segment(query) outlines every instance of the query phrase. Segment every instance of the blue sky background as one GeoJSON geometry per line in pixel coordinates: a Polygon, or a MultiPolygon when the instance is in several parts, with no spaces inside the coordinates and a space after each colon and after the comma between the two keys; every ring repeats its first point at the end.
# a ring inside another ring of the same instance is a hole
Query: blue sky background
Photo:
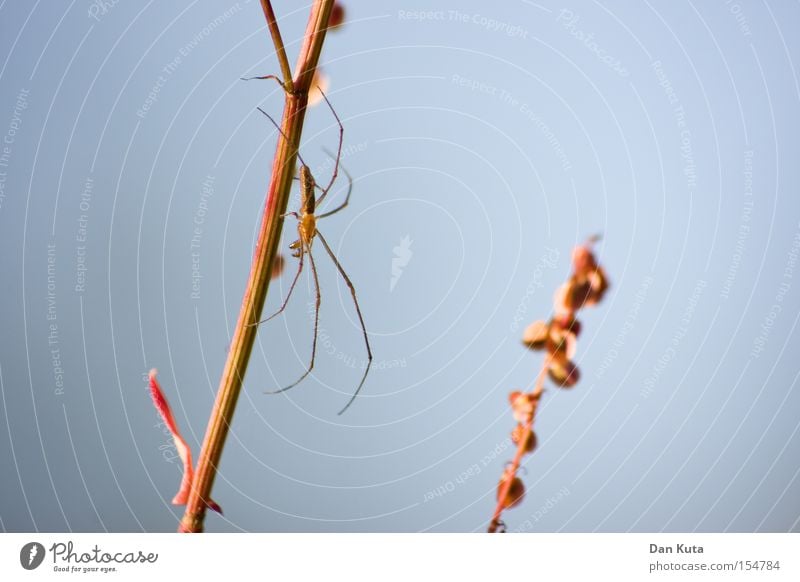
{"type": "MultiPolygon", "coordinates": [[[[300,375],[310,353],[312,291],[304,278],[284,316],[262,327],[213,492],[226,514],[207,518],[209,531],[482,531],[492,514],[496,481],[512,455],[507,393],[532,386],[542,356],[523,350],[518,339],[526,323],[550,316],[552,292],[568,274],[570,249],[590,234],[603,233],[598,255],[613,283],[604,303],[585,312],[577,359],[583,378],[573,390],[548,389],[536,420],[539,448],[525,463],[526,500],[504,518],[517,531],[799,531],[800,506],[797,366],[800,232],[797,3],[784,1],[493,3],[366,2],[352,0],[346,28],[329,35],[322,61],[331,81],[329,96],[345,126],[345,165],[356,181],[350,208],[319,225],[357,286],[376,359],[363,393],[344,416],[335,416],[358,382],[365,353],[348,292],[320,246],[316,253],[323,290],[320,359],[312,377],[283,396],[263,395],[300,375]],[[393,256],[405,238],[410,256],[392,286],[393,256]]],[[[258,2],[105,3],[77,0],[50,6],[41,2],[0,2],[0,278],[4,299],[0,313],[0,527],[6,531],[173,531],[182,509],[169,505],[180,479],[179,466],[146,392],[146,372],[155,366],[184,434],[197,455],[244,288],[276,141],[275,131],[255,107],[280,115],[283,99],[273,83],[241,82],[239,77],[278,71],[258,2]],[[195,220],[203,224],[192,249],[195,220]]],[[[302,154],[322,183],[331,171],[322,148],[335,148],[338,132],[324,105],[308,112],[302,154]]],[[[308,7],[281,0],[274,5],[293,62],[303,33],[308,7]]],[[[270,290],[266,311],[277,308],[296,264],[293,259],[270,290]]]]}

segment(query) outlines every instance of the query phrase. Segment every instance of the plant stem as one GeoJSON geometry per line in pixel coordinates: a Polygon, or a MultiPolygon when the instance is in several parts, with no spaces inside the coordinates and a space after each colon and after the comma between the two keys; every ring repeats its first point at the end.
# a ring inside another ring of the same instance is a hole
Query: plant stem
{"type": "Polygon", "coordinates": [[[293,83],[291,70],[275,15],[270,0],[261,0],[262,9],[266,18],[281,70],[285,91],[290,94],[294,92],[293,87],[293,83]]]}
{"type": "Polygon", "coordinates": [[[283,222],[282,214],[286,212],[304,120],[310,86],[321,52],[334,0],[314,0],[296,68],[297,76],[292,80],[285,52],[269,0],[261,0],[284,77],[284,86],[287,90],[281,126],[285,139],[279,136],[273,162],[268,194],[251,267],[238,319],[198,460],[191,492],[178,531],[193,533],[202,532],[206,508],[216,473],[258,329],[257,325],[265,302],[272,267],[280,239],[283,222]]]}
{"type": "Polygon", "coordinates": [[[526,453],[526,445],[531,434],[535,415],[544,387],[544,379],[550,363],[550,356],[548,355],[543,362],[542,367],[538,375],[534,389],[532,392],[533,398],[533,408],[524,425],[523,433],[520,438],[517,451],[509,469],[506,470],[503,483],[499,490],[498,501],[491,521],[488,529],[488,533],[496,533],[501,524],[501,515],[503,511],[505,501],[509,494],[512,482],[518,471],[521,460],[526,453]]]}

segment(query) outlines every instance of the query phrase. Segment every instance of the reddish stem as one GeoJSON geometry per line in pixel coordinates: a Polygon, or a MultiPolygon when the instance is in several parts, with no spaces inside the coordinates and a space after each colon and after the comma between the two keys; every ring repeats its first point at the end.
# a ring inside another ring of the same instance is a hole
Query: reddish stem
{"type": "MultiPolygon", "coordinates": [[[[311,82],[319,60],[334,0],[314,0],[296,68],[297,73],[294,81],[284,78],[284,87],[294,87],[286,95],[281,127],[285,139],[278,139],[273,163],[268,195],[249,276],[236,326],[200,453],[186,509],[178,531],[183,532],[201,532],[212,487],[258,329],[257,324],[265,301],[272,268],[280,238],[283,221],[289,198],[311,82]]],[[[284,70],[285,54],[270,3],[266,0],[262,2],[276,48],[284,70]]]]}
{"type": "Polygon", "coordinates": [[[548,355],[545,359],[538,375],[534,389],[531,393],[533,401],[533,407],[524,424],[515,456],[503,477],[503,483],[499,489],[498,500],[487,533],[496,533],[501,524],[501,516],[514,479],[520,467],[521,460],[526,453],[526,447],[531,435],[535,414],[544,389],[544,379],[547,372],[551,357],[548,355]]]}

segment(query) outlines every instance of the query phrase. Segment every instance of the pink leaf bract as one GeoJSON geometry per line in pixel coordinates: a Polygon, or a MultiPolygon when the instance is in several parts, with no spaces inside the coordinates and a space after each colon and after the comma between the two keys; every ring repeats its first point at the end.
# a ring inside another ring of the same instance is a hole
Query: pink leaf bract
{"type": "MultiPolygon", "coordinates": [[[[171,502],[176,505],[183,505],[187,503],[193,479],[193,467],[191,451],[186,442],[180,433],[168,403],[157,380],[157,372],[154,368],[149,374],[149,384],[152,400],[157,410],[170,432],[177,451],[183,463],[183,477],[178,492],[171,502]]],[[[216,512],[222,513],[220,506],[212,500],[208,500],[205,505],[216,512]]]]}

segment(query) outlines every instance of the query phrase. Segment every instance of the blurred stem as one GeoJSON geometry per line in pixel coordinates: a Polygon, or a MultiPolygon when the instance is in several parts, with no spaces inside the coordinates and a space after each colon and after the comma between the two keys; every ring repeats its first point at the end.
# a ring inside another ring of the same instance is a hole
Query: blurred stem
{"type": "Polygon", "coordinates": [[[191,533],[202,532],[206,508],[214,480],[258,329],[257,325],[265,302],[272,267],[279,243],[283,221],[289,198],[311,82],[319,60],[334,0],[314,0],[303,43],[296,66],[297,76],[292,80],[285,51],[269,0],[261,0],[283,74],[283,85],[287,88],[281,126],[285,139],[278,137],[267,198],[253,259],[238,319],[200,453],[190,495],[178,531],[191,533]]]}
{"type": "Polygon", "coordinates": [[[275,15],[270,0],[261,0],[262,7],[276,51],[277,56],[281,70],[285,91],[290,94],[294,92],[293,87],[293,83],[291,70],[275,15]]]}
{"type": "Polygon", "coordinates": [[[519,440],[518,448],[510,466],[503,475],[503,483],[499,490],[498,499],[487,533],[496,533],[501,524],[501,516],[504,509],[504,503],[509,494],[513,480],[517,473],[522,459],[526,452],[526,445],[533,429],[533,422],[544,388],[544,380],[552,357],[548,354],[544,360],[532,393],[534,403],[533,408],[524,425],[522,434],[519,440]]]}

